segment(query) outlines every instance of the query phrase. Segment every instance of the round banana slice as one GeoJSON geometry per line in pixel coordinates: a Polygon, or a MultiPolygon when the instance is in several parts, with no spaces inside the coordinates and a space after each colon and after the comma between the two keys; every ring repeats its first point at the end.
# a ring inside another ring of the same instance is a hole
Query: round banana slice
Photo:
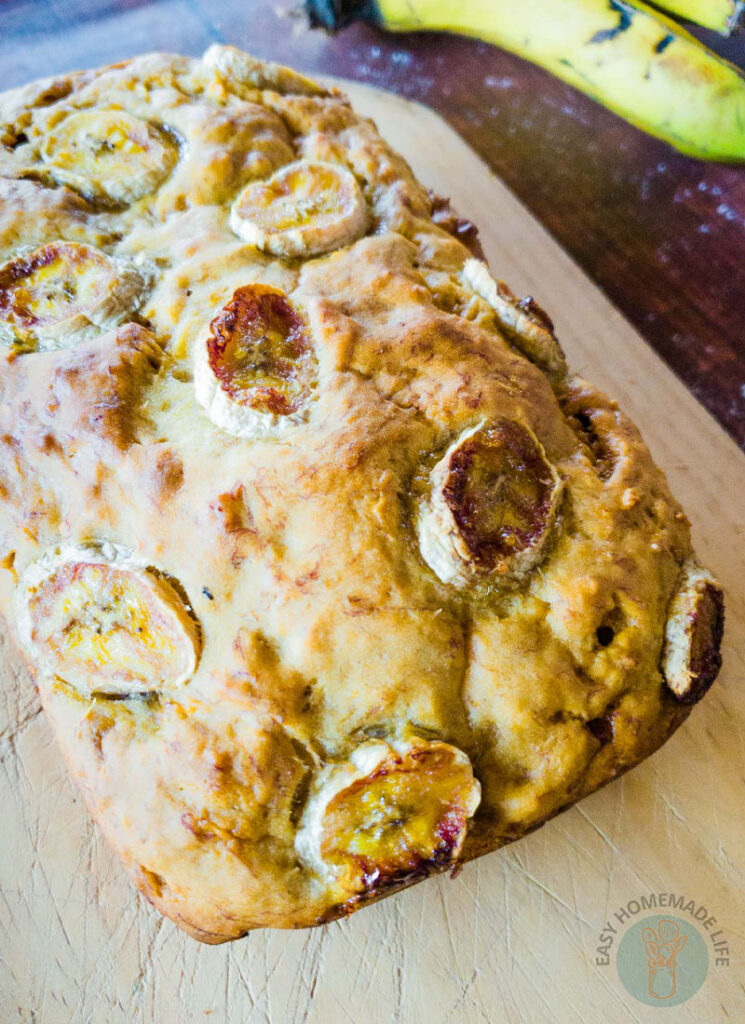
{"type": "Polygon", "coordinates": [[[20,635],[32,652],[39,668],[60,678],[82,693],[127,696],[180,688],[196,670],[200,645],[199,630],[183,598],[172,584],[136,559],[127,550],[109,543],[94,547],[63,547],[33,564],[23,576],[18,593],[18,621],[20,635]]]}
{"type": "Polygon", "coordinates": [[[478,259],[471,258],[466,260],[461,275],[463,283],[491,306],[504,330],[519,351],[548,374],[561,377],[566,371],[566,359],[554,331],[554,326],[551,320],[531,297],[519,301],[504,282],[495,280],[484,262],[478,259]]]}
{"type": "Polygon", "coordinates": [[[480,785],[474,777],[469,759],[464,752],[444,742],[426,742],[418,739],[405,743],[372,742],[359,746],[347,764],[331,766],[319,773],[312,789],[295,843],[300,857],[324,879],[350,896],[372,893],[386,886],[403,884],[408,878],[452,865],[457,860],[467,833],[467,827],[480,802],[480,785]]]}
{"type": "Polygon", "coordinates": [[[306,403],[316,383],[316,361],[304,322],[284,293],[269,286],[253,284],[236,289],[231,299],[211,322],[209,338],[196,347],[194,377],[196,397],[218,427],[238,437],[259,437],[279,433],[303,421],[307,414],[306,403]]]}
{"type": "Polygon", "coordinates": [[[34,351],[68,347],[121,323],[136,309],[146,288],[144,276],[131,264],[111,258],[93,246],[76,242],[54,241],[0,265],[0,342],[34,351]]]}
{"type": "Polygon", "coordinates": [[[724,626],[724,602],[722,590],[715,578],[705,569],[692,561],[684,566],[678,588],[670,607],[666,628],[662,662],[662,671],[668,687],[677,700],[685,704],[692,704],[701,699],[716,679],[722,662],[720,648],[724,626]]]}
{"type": "Polygon", "coordinates": [[[418,521],[419,544],[423,557],[443,582],[466,586],[477,575],[500,578],[524,574],[536,565],[542,556],[555,519],[562,485],[555,468],[549,463],[539,442],[527,427],[515,421],[505,419],[472,428],[455,441],[431,472],[429,498],[422,503],[418,521]]]}
{"type": "Polygon", "coordinates": [[[298,161],[279,169],[268,181],[252,183],[243,190],[233,205],[229,225],[240,238],[264,251],[278,256],[299,257],[318,255],[351,244],[366,232],[369,220],[367,205],[355,177],[341,166],[318,161],[298,161]]]}
{"type": "Polygon", "coordinates": [[[46,136],[41,154],[55,180],[75,188],[88,198],[101,198],[116,203],[129,203],[150,193],[168,176],[178,159],[178,147],[173,139],[147,122],[120,110],[84,110],[70,114],[54,126],[46,136]]]}

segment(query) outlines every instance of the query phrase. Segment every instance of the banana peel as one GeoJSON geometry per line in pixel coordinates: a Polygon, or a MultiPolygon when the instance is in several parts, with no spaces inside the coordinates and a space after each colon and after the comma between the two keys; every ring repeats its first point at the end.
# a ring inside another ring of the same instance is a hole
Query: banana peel
{"type": "Polygon", "coordinates": [[[637,0],[496,0],[306,0],[312,21],[333,30],[357,19],[371,20],[392,31],[452,31],[485,40],[533,62],[574,86],[641,129],[665,141],[681,152],[700,159],[736,163],[745,162],[745,80],[735,67],[706,48],[674,21],[637,0]]]}
{"type": "Polygon", "coordinates": [[[744,0],[652,0],[655,6],[675,16],[713,30],[725,36],[730,35],[739,24],[745,5],[744,0]]]}

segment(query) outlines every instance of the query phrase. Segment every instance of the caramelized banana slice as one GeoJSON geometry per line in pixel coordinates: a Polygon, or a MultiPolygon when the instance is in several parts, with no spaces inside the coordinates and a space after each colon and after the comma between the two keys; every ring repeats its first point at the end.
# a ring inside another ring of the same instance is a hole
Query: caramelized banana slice
{"type": "Polygon", "coordinates": [[[464,752],[446,743],[415,740],[408,743],[367,743],[356,749],[349,763],[328,768],[319,775],[313,787],[295,844],[300,855],[325,881],[333,883],[350,896],[405,882],[408,876],[424,874],[456,862],[462,848],[469,821],[480,803],[480,785],[474,778],[470,762],[464,752]]]}
{"type": "Polygon", "coordinates": [[[109,257],[93,246],[74,242],[55,241],[18,257],[0,266],[0,340],[8,345],[43,350],[68,347],[120,324],[137,308],[147,284],[141,273],[130,264],[109,257]]]}
{"type": "Polygon", "coordinates": [[[152,192],[170,173],[178,158],[178,148],[175,142],[164,133],[147,122],[120,110],[97,111],[84,110],[70,114],[52,128],[45,139],[41,155],[56,181],[75,188],[88,198],[102,198],[115,203],[129,203],[152,192]]]}
{"type": "Polygon", "coordinates": [[[462,281],[492,307],[500,323],[519,351],[548,374],[562,376],[566,371],[566,362],[564,354],[554,332],[553,323],[532,298],[519,300],[503,282],[494,279],[483,261],[472,258],[465,261],[462,271],[462,281]]]}
{"type": "Polygon", "coordinates": [[[666,628],[662,662],[662,671],[668,687],[680,703],[692,704],[701,699],[716,679],[722,663],[720,648],[724,625],[724,598],[719,584],[709,572],[692,561],[684,565],[679,587],[671,603],[666,628]]]}
{"type": "Polygon", "coordinates": [[[33,564],[24,576],[19,592],[18,622],[20,634],[33,653],[38,667],[59,677],[83,693],[125,696],[178,688],[195,672],[199,651],[199,630],[176,588],[115,544],[103,544],[95,548],[65,547],[33,564]]]}
{"type": "Polygon", "coordinates": [[[230,227],[240,238],[264,251],[278,256],[299,257],[318,255],[351,244],[365,233],[368,223],[368,209],[355,177],[343,167],[323,162],[298,161],[279,169],[268,181],[252,183],[245,188],[234,203],[230,218],[230,227]]]}
{"type": "Polygon", "coordinates": [[[488,425],[478,425],[461,436],[448,450],[432,471],[430,497],[421,506],[418,525],[419,541],[423,557],[443,582],[465,585],[476,575],[515,576],[529,571],[541,558],[555,518],[562,485],[554,467],[549,463],[539,442],[528,428],[512,420],[500,420],[488,425]]]}
{"type": "Polygon", "coordinates": [[[282,431],[304,420],[306,413],[305,405],[316,383],[315,356],[303,321],[284,293],[268,286],[253,284],[236,290],[231,299],[210,324],[210,334],[205,343],[197,345],[195,357],[195,394],[211,419],[217,426],[238,437],[258,437],[282,431]]]}

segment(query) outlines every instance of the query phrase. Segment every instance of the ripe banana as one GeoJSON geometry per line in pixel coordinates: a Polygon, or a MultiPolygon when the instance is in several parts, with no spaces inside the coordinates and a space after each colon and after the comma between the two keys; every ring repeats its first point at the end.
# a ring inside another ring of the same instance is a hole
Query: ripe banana
{"type": "Polygon", "coordinates": [[[700,159],[745,162],[745,80],[733,66],[702,46],[678,24],[640,2],[627,0],[522,0],[518,5],[511,0],[306,0],[313,21],[333,29],[358,18],[368,18],[394,31],[431,30],[453,31],[483,39],[537,63],[617,113],[636,126],[664,140],[682,152],[700,159]]]}
{"type": "Polygon", "coordinates": [[[745,7],[743,0],[654,0],[656,6],[676,16],[714,30],[724,35],[728,35],[736,28],[745,7]]]}

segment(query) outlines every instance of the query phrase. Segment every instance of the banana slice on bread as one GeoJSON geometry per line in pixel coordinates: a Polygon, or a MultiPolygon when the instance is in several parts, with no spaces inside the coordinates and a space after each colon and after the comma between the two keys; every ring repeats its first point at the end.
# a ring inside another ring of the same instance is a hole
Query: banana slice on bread
{"type": "Polygon", "coordinates": [[[420,549],[425,560],[444,582],[465,586],[479,576],[496,578],[517,577],[527,572],[540,561],[555,521],[562,485],[556,470],[548,461],[540,443],[525,425],[509,420],[502,420],[489,424],[480,424],[467,431],[451,445],[432,471],[429,497],[421,505],[418,526],[420,549]]]}
{"type": "Polygon", "coordinates": [[[462,284],[471,289],[492,307],[501,326],[519,351],[551,376],[562,376],[566,369],[566,359],[555,334],[552,321],[531,297],[519,301],[504,282],[495,280],[484,262],[471,257],[465,262],[461,272],[462,284]]]}
{"type": "Polygon", "coordinates": [[[453,864],[462,848],[469,822],[480,803],[480,787],[465,753],[450,744],[414,739],[408,742],[372,742],[358,746],[347,763],[331,766],[317,776],[295,844],[299,854],[324,880],[332,880],[341,900],[372,894],[453,864]]]}
{"type": "Polygon", "coordinates": [[[252,183],[245,188],[233,205],[230,218],[231,229],[243,240],[268,253],[288,257],[305,257],[318,255],[349,245],[364,234],[369,220],[366,202],[353,174],[341,166],[319,161],[298,161],[280,169],[268,181],[252,183]]]}
{"type": "Polygon", "coordinates": [[[721,666],[720,648],[724,625],[724,604],[721,588],[710,572],[694,562],[689,562],[682,570],[678,589],[672,601],[667,620],[662,666],[664,678],[675,698],[685,704],[697,703],[714,682],[721,666]]]}
{"type": "Polygon", "coordinates": [[[54,241],[0,265],[0,341],[12,347],[43,350],[68,347],[101,333],[125,321],[137,308],[148,285],[143,273],[127,261],[112,258],[93,246],[76,242],[54,241]]]}
{"type": "Polygon", "coordinates": [[[92,547],[63,547],[43,557],[27,569],[19,590],[19,621],[21,636],[34,652],[39,668],[63,680],[81,693],[129,696],[179,688],[190,678],[196,667],[199,651],[199,630],[185,601],[173,584],[120,546],[108,543],[92,547]]]}
{"type": "Polygon", "coordinates": [[[315,359],[304,321],[284,293],[273,287],[255,284],[237,288],[231,299],[211,322],[209,335],[196,346],[194,374],[195,395],[215,425],[237,437],[258,437],[287,430],[305,418],[307,402],[315,386],[315,359]]]}
{"type": "Polygon", "coordinates": [[[169,174],[178,160],[178,147],[174,139],[159,128],[122,110],[84,110],[70,113],[50,129],[42,146],[42,157],[53,178],[59,183],[71,186],[90,199],[101,199],[118,204],[130,203],[152,192],[169,174]]]}

